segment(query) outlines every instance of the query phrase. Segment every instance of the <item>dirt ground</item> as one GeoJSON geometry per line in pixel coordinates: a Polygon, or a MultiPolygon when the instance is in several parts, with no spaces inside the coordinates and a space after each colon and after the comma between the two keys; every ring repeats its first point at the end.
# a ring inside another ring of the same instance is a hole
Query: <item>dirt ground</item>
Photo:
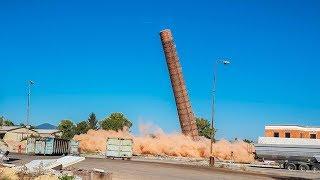
{"type": "MultiPolygon", "coordinates": [[[[133,160],[115,160],[99,158],[94,158],[90,157],[83,161],[72,166],[71,168],[84,170],[96,168],[101,169],[112,173],[113,179],[153,179],[157,180],[170,179],[187,179],[196,180],[200,179],[204,180],[208,179],[239,179],[237,180],[246,179],[286,179],[290,178],[295,179],[313,179],[320,178],[320,173],[298,172],[290,172],[286,170],[276,169],[254,168],[242,170],[232,170],[224,168],[211,168],[203,166],[188,165],[175,163],[154,161],[144,161],[138,158],[134,158],[133,160]]],[[[21,165],[35,159],[41,159],[58,158],[54,156],[31,156],[16,154],[11,154],[12,164],[21,165]]]]}

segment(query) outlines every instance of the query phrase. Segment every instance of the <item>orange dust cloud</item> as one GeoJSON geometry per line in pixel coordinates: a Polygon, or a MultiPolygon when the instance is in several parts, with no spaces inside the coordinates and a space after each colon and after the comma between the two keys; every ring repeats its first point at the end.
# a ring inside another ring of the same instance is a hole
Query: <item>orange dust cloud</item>
{"type": "MultiPolygon", "coordinates": [[[[135,137],[126,130],[119,131],[103,130],[89,130],[86,134],[76,135],[73,139],[80,141],[80,148],[82,152],[92,153],[95,152],[105,152],[106,148],[106,139],[109,137],[132,138],[134,142],[133,153],[137,155],[148,155],[167,156],[190,157],[196,158],[203,157],[209,157],[210,153],[210,140],[203,137],[201,137],[196,140],[188,136],[178,133],[166,134],[159,128],[149,125],[139,125],[140,135],[135,137]]],[[[249,163],[255,160],[253,155],[254,147],[251,145],[242,141],[236,141],[232,143],[225,140],[221,140],[213,144],[213,151],[212,156],[222,160],[229,160],[244,163],[249,163]]]]}

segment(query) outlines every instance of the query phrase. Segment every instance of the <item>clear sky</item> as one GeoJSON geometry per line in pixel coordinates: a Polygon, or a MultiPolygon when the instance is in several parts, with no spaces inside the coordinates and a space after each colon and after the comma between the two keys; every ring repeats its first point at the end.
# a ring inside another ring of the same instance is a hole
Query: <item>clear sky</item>
{"type": "Polygon", "coordinates": [[[247,0],[201,1],[118,1],[46,0],[20,1],[10,0],[0,2],[0,60],[1,64],[0,113],[16,123],[24,122],[26,118],[26,84],[29,79],[35,81],[32,97],[31,123],[36,125],[46,122],[56,124],[62,119],[70,119],[76,122],[86,119],[90,112],[95,112],[100,120],[112,112],[124,112],[133,122],[133,132],[137,133],[138,123],[153,123],[168,132],[180,131],[176,110],[167,69],[158,32],[166,27],[173,31],[185,79],[195,115],[210,119],[211,94],[213,65],[219,57],[228,57],[232,59],[232,65],[225,67],[220,66],[217,74],[217,107],[216,126],[218,130],[218,138],[246,138],[255,139],[263,134],[264,124],[295,124],[316,126],[320,124],[320,11],[320,1],[269,0],[265,1],[247,0]]]}

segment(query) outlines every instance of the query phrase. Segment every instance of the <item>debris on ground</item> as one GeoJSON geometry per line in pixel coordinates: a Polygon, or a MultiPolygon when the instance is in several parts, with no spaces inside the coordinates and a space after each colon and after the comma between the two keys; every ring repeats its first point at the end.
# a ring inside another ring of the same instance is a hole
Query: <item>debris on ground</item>
{"type": "Polygon", "coordinates": [[[0,167],[0,179],[3,180],[18,180],[19,178],[14,169],[6,167],[0,167]]]}
{"type": "Polygon", "coordinates": [[[5,142],[0,139],[0,162],[1,162],[9,160],[8,156],[9,152],[8,150],[8,146],[5,142]]]}
{"type": "Polygon", "coordinates": [[[16,169],[21,171],[22,170],[32,173],[34,172],[38,172],[40,173],[43,171],[62,170],[61,169],[72,165],[82,161],[86,158],[85,157],[73,156],[66,156],[56,159],[50,159],[34,160],[28,163],[23,166],[17,167],[16,169]]]}
{"type": "Polygon", "coordinates": [[[52,175],[42,175],[37,177],[33,180],[58,180],[61,178],[56,177],[58,176],[52,175]]]}
{"type": "Polygon", "coordinates": [[[106,170],[98,169],[94,168],[90,170],[86,169],[79,169],[73,168],[72,166],[67,168],[66,167],[65,171],[72,172],[74,176],[81,177],[83,179],[95,179],[93,180],[99,179],[108,180],[112,180],[112,173],[108,172],[104,171],[106,170]]]}
{"type": "Polygon", "coordinates": [[[72,180],[91,179],[95,179],[112,180],[112,173],[106,171],[101,169],[94,168],[90,170],[87,169],[85,170],[73,168],[72,165],[73,165],[84,160],[86,157],[72,156],[66,156],[56,159],[39,159],[31,161],[25,165],[16,167],[9,164],[0,165],[0,180],[17,180],[21,179],[26,180],[72,180]]]}

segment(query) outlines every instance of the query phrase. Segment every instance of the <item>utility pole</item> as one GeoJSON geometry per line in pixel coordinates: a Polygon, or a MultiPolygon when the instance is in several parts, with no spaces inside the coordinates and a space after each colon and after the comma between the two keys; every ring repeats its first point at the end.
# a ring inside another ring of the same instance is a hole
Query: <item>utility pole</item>
{"type": "Polygon", "coordinates": [[[30,117],[30,109],[31,93],[31,88],[34,83],[32,80],[29,80],[28,82],[28,86],[27,101],[27,114],[26,123],[26,127],[30,126],[29,125],[30,117]]]}
{"type": "Polygon", "coordinates": [[[212,148],[214,141],[214,129],[215,111],[215,103],[216,85],[216,81],[217,69],[219,64],[227,65],[231,64],[230,63],[229,59],[219,59],[214,63],[213,72],[213,82],[212,99],[212,103],[211,114],[212,112],[211,121],[211,127],[212,131],[211,138],[210,149],[210,153],[209,162],[210,166],[213,166],[214,164],[214,157],[212,156],[213,150],[213,146],[212,148]]]}

